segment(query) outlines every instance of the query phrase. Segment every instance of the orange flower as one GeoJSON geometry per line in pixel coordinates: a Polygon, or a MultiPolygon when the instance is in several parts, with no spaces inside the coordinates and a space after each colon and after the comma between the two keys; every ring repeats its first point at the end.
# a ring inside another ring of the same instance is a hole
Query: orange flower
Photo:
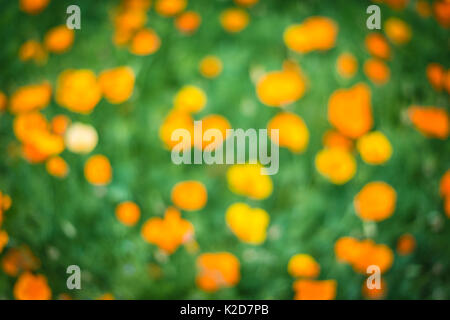
{"type": "Polygon", "coordinates": [[[295,293],[296,293],[294,299],[297,300],[331,300],[335,299],[336,295],[336,291],[337,283],[335,280],[306,280],[302,279],[296,281],[293,286],[295,293]]]}
{"type": "Polygon", "coordinates": [[[199,288],[205,291],[212,292],[224,287],[231,287],[237,284],[240,279],[240,264],[238,259],[233,254],[226,252],[220,252],[218,253],[205,253],[200,255],[197,259],[197,264],[199,271],[196,280],[196,282],[199,288]]]}
{"type": "Polygon", "coordinates": [[[84,168],[84,174],[88,182],[94,185],[105,185],[110,183],[112,178],[112,169],[108,158],[102,155],[94,155],[89,158],[86,162],[84,168]]]}
{"type": "Polygon", "coordinates": [[[441,197],[445,197],[450,196],[450,169],[446,171],[446,172],[442,177],[440,183],[440,193],[441,197]]]}
{"type": "Polygon", "coordinates": [[[39,64],[43,64],[46,62],[47,58],[47,54],[44,49],[42,45],[38,42],[34,40],[29,40],[24,43],[21,46],[19,50],[19,59],[22,61],[28,61],[32,59],[37,63],[39,64]]]}
{"type": "Polygon", "coordinates": [[[25,12],[32,15],[35,15],[39,13],[46,8],[50,0],[20,0],[20,9],[25,12]]]}
{"type": "Polygon", "coordinates": [[[225,217],[227,224],[233,233],[243,242],[257,245],[265,241],[266,237],[266,231],[270,220],[270,216],[265,210],[258,208],[252,208],[246,204],[237,202],[231,205],[226,212],[225,217]]]}
{"type": "Polygon", "coordinates": [[[206,139],[204,135],[202,140],[201,145],[196,145],[197,148],[208,151],[214,151],[217,147],[221,146],[224,141],[228,138],[227,130],[231,129],[231,125],[227,119],[221,115],[211,114],[201,119],[202,129],[203,132],[212,129],[218,130],[221,134],[220,136],[213,136],[211,140],[206,139]]]}
{"type": "Polygon", "coordinates": [[[250,7],[254,5],[260,1],[258,0],[234,0],[234,2],[238,5],[245,7],[250,7]]]}
{"type": "Polygon", "coordinates": [[[141,10],[146,11],[150,8],[151,4],[151,0],[125,0],[123,1],[122,1],[121,5],[123,5],[125,9],[137,10],[141,10]]]}
{"type": "Polygon", "coordinates": [[[49,30],[46,34],[44,40],[44,44],[48,51],[56,53],[63,53],[70,49],[74,41],[74,30],[68,29],[66,25],[60,25],[49,30]]]}
{"type": "Polygon", "coordinates": [[[292,256],[288,264],[288,271],[291,276],[296,277],[302,277],[315,278],[319,275],[320,271],[320,266],[313,257],[307,254],[297,254],[292,256]]]}
{"type": "Polygon", "coordinates": [[[339,185],[344,184],[353,178],[356,172],[356,161],[351,153],[341,148],[327,148],[322,150],[316,155],[315,160],[315,164],[317,171],[331,182],[339,185]]]}
{"type": "Polygon", "coordinates": [[[70,120],[67,116],[63,115],[57,115],[53,117],[51,121],[51,129],[53,133],[61,135],[65,133],[68,126],[70,122],[70,120]]]}
{"type": "Polygon", "coordinates": [[[117,104],[122,103],[129,99],[133,92],[134,85],[135,81],[135,77],[134,73],[132,69],[124,66],[125,67],[119,67],[112,69],[107,70],[102,72],[99,77],[99,84],[101,88],[102,92],[105,97],[110,103],[117,104]]]}
{"type": "Polygon", "coordinates": [[[2,259],[2,266],[3,270],[7,275],[15,277],[19,272],[35,270],[39,267],[40,263],[39,259],[34,256],[30,249],[26,246],[21,246],[21,247],[9,249],[2,259]]]}
{"type": "Polygon", "coordinates": [[[378,58],[385,59],[389,59],[390,57],[390,48],[388,43],[383,35],[379,33],[378,33],[373,32],[368,34],[365,40],[366,47],[370,54],[378,58]]]}
{"type": "Polygon", "coordinates": [[[0,92],[0,112],[6,110],[7,105],[7,101],[8,99],[6,95],[1,90],[0,92]]]}
{"type": "Polygon", "coordinates": [[[310,17],[301,24],[291,25],[285,31],[283,35],[284,41],[287,47],[292,50],[301,53],[307,53],[314,50],[328,50],[334,48],[338,32],[338,25],[332,20],[325,17],[310,17]]]}
{"type": "Polygon", "coordinates": [[[47,283],[46,277],[42,275],[34,275],[29,272],[25,272],[19,277],[14,286],[14,291],[13,289],[15,299],[20,300],[51,300],[51,291],[47,283]]]}
{"type": "Polygon", "coordinates": [[[424,136],[432,138],[446,139],[449,134],[449,118],[448,114],[446,110],[442,108],[433,107],[429,107],[411,106],[408,110],[409,117],[416,129],[420,131],[424,136]]]}
{"type": "Polygon", "coordinates": [[[31,138],[34,134],[34,132],[43,131],[47,130],[48,126],[47,120],[45,118],[42,114],[36,111],[37,112],[22,113],[15,117],[13,124],[14,133],[18,140],[24,143],[31,140],[31,138]]]}
{"type": "Polygon", "coordinates": [[[331,96],[328,103],[328,119],[333,126],[346,136],[352,138],[357,138],[363,135],[370,130],[373,124],[371,105],[371,93],[369,87],[362,83],[360,83],[349,89],[340,89],[334,92],[331,96]]]}
{"type": "Polygon", "coordinates": [[[248,25],[249,21],[249,16],[247,12],[241,9],[237,8],[229,8],[222,12],[220,16],[220,22],[223,28],[228,32],[233,33],[237,33],[241,31],[248,25]]]}
{"type": "Polygon", "coordinates": [[[64,141],[62,137],[58,135],[54,134],[47,130],[35,130],[32,135],[28,136],[24,146],[24,155],[27,160],[32,163],[40,162],[46,159],[47,157],[61,153],[64,149],[64,141]]]}
{"type": "Polygon", "coordinates": [[[370,289],[367,285],[367,281],[364,281],[362,288],[362,294],[365,298],[373,300],[383,299],[386,296],[387,292],[387,285],[383,278],[381,278],[380,281],[380,288],[374,288],[370,289]]]}
{"type": "Polygon", "coordinates": [[[135,34],[131,42],[130,50],[132,54],[139,55],[149,55],[155,53],[161,47],[161,42],[159,37],[153,29],[146,28],[139,31],[135,34]]]}
{"type": "Polygon", "coordinates": [[[387,19],[384,25],[385,32],[390,40],[394,43],[398,45],[402,45],[409,42],[411,38],[411,29],[408,24],[406,24],[403,20],[396,18],[390,17],[392,18],[387,19]]]}
{"type": "Polygon", "coordinates": [[[426,74],[429,81],[433,88],[437,91],[441,91],[444,83],[445,73],[443,66],[437,63],[431,63],[427,66],[426,70],[426,74]]]}
{"type": "Polygon", "coordinates": [[[269,122],[267,126],[269,136],[273,141],[272,134],[271,130],[279,130],[279,145],[287,148],[293,152],[297,153],[302,152],[306,149],[309,139],[309,132],[307,127],[302,118],[293,113],[287,112],[281,112],[274,116],[269,122]]]}
{"type": "Polygon", "coordinates": [[[298,70],[287,68],[280,71],[274,71],[267,73],[259,79],[256,85],[256,92],[259,100],[264,104],[271,107],[283,107],[286,105],[293,103],[298,100],[304,95],[306,87],[304,78],[300,70],[298,70]]]}
{"type": "Polygon", "coordinates": [[[346,78],[351,78],[354,76],[358,69],[358,63],[355,57],[350,53],[344,53],[339,56],[336,66],[338,72],[341,77],[346,78]]]}
{"type": "Polygon", "coordinates": [[[46,82],[41,83],[43,84],[22,86],[15,91],[10,98],[10,109],[12,113],[17,114],[23,112],[29,112],[35,110],[39,110],[45,108],[49,104],[51,97],[52,90],[50,84],[46,82]]]}
{"type": "Polygon", "coordinates": [[[424,18],[429,18],[427,17],[431,16],[431,7],[429,3],[425,0],[418,0],[416,3],[416,10],[420,16],[424,18]]]}
{"type": "Polygon", "coordinates": [[[99,85],[95,74],[90,70],[85,69],[75,70],[70,70],[70,69],[63,72],[59,75],[55,98],[58,104],[74,112],[85,114],[91,113],[101,98],[101,89],[99,85]]]}
{"type": "Polygon", "coordinates": [[[116,207],[115,212],[117,219],[123,224],[127,226],[134,226],[138,221],[140,217],[140,210],[139,206],[135,203],[131,201],[126,201],[121,203],[116,207]]]}
{"type": "Polygon", "coordinates": [[[97,298],[97,300],[115,300],[114,296],[110,293],[106,293],[97,298]]]}
{"type": "Polygon", "coordinates": [[[178,16],[175,21],[175,25],[177,29],[181,32],[185,34],[193,34],[199,27],[201,22],[201,18],[199,14],[197,12],[191,11],[187,11],[178,16]]]}
{"type": "MultiPolygon", "coordinates": [[[[4,247],[5,247],[9,240],[9,237],[6,231],[2,230],[0,230],[0,253],[2,252],[4,247]]],[[[1,224],[1,217],[0,219],[0,226],[1,224]]],[[[1,215],[2,214],[0,210],[0,217],[1,215]]]]}
{"type": "Polygon", "coordinates": [[[388,6],[389,5],[392,9],[397,10],[403,10],[407,5],[409,1],[410,0],[384,0],[388,6]]]}
{"type": "Polygon", "coordinates": [[[194,234],[194,228],[190,222],[181,218],[181,214],[177,209],[170,207],[166,210],[164,219],[157,217],[148,219],[144,224],[141,231],[142,237],[148,242],[157,245],[162,250],[170,254],[174,253],[180,245],[191,240],[194,234]]]}
{"type": "Polygon", "coordinates": [[[395,190],[388,184],[383,182],[372,182],[365,185],[362,189],[356,196],[354,200],[354,206],[357,213],[363,220],[374,221],[381,221],[390,217],[394,212],[396,204],[396,198],[397,198],[395,190]]]}
{"type": "Polygon", "coordinates": [[[397,252],[401,255],[406,255],[411,254],[414,250],[416,246],[416,242],[414,236],[408,233],[404,234],[400,237],[399,238],[397,242],[397,252]]]}
{"type": "Polygon", "coordinates": [[[273,184],[270,176],[262,174],[265,170],[265,168],[259,164],[235,164],[228,169],[227,174],[227,179],[228,185],[231,191],[237,194],[246,196],[252,199],[261,200],[269,197],[273,189],[273,184]]]}
{"type": "Polygon", "coordinates": [[[391,144],[384,134],[378,131],[376,131],[366,134],[358,139],[357,144],[357,148],[360,154],[362,159],[367,163],[376,165],[385,163],[389,160],[392,154],[392,146],[391,144]]]}
{"type": "Polygon", "coordinates": [[[188,211],[194,211],[202,209],[206,205],[207,199],[207,191],[204,185],[197,181],[183,181],[175,185],[172,190],[171,195],[172,202],[179,208],[188,211]]]}
{"type": "Polygon", "coordinates": [[[338,260],[344,262],[350,263],[355,271],[362,274],[366,274],[367,267],[371,265],[375,265],[379,267],[381,273],[386,272],[392,265],[394,257],[392,250],[384,244],[377,244],[371,240],[365,240],[359,241],[356,239],[349,237],[344,237],[337,240],[335,244],[335,253],[338,260]]]}
{"type": "Polygon", "coordinates": [[[191,85],[187,85],[178,91],[174,99],[174,108],[179,111],[188,112],[190,113],[193,112],[195,113],[201,111],[207,103],[207,97],[204,91],[198,87],[191,85]]]}
{"type": "MultiPolygon", "coordinates": [[[[159,135],[164,144],[165,147],[171,150],[174,147],[179,144],[181,139],[177,140],[172,140],[172,135],[176,129],[183,129],[188,130],[192,138],[194,134],[194,122],[192,118],[189,113],[178,111],[171,111],[165,119],[159,129],[159,135]]],[[[184,150],[188,150],[193,144],[193,138],[191,141],[185,142],[181,149],[184,150]]]]}
{"type": "Polygon", "coordinates": [[[173,16],[183,11],[187,5],[187,1],[185,0],[157,0],[155,6],[155,8],[156,12],[162,16],[168,17],[173,16]]]}
{"type": "Polygon", "coordinates": [[[444,82],[444,86],[448,94],[450,94],[450,69],[448,69],[445,76],[444,82]]]}
{"type": "Polygon", "coordinates": [[[46,169],[49,174],[59,178],[63,178],[67,176],[69,169],[67,164],[64,160],[64,159],[58,156],[56,156],[47,160],[46,165],[46,169]]]}
{"type": "Polygon", "coordinates": [[[140,9],[126,9],[119,12],[114,18],[114,24],[117,31],[128,34],[130,35],[143,27],[147,21],[147,17],[145,11],[140,9]]]}
{"type": "Polygon", "coordinates": [[[223,68],[221,60],[218,57],[210,55],[203,58],[200,63],[199,66],[200,73],[205,77],[208,78],[214,78],[218,76],[222,72],[222,68],[223,68]]]}
{"type": "Polygon", "coordinates": [[[433,2],[433,9],[434,15],[436,19],[441,26],[445,28],[449,28],[450,26],[450,2],[447,0],[440,1],[438,0],[433,2]]]}
{"type": "Polygon", "coordinates": [[[353,141],[340,133],[337,131],[333,130],[329,130],[324,134],[323,139],[323,145],[328,148],[341,148],[347,151],[351,152],[353,149],[353,141]]]}
{"type": "Polygon", "coordinates": [[[378,85],[383,85],[389,81],[390,75],[390,70],[388,66],[382,61],[377,59],[370,59],[365,62],[364,67],[364,72],[369,79],[374,83],[378,85]]]}

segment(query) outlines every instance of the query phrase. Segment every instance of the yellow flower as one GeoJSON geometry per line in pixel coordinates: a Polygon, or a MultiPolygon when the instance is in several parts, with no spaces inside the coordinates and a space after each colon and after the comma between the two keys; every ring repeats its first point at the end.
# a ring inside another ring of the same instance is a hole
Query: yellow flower
{"type": "Polygon", "coordinates": [[[74,112],[85,114],[91,113],[101,98],[101,89],[99,85],[95,74],[91,70],[83,69],[78,70],[66,70],[59,75],[55,98],[58,104],[74,112]]]}
{"type": "Polygon", "coordinates": [[[214,78],[218,76],[222,72],[222,68],[223,68],[221,60],[218,57],[210,55],[203,58],[200,63],[199,66],[200,73],[205,77],[208,78],[214,78]]]}
{"type": "Polygon", "coordinates": [[[270,176],[262,174],[261,169],[264,173],[265,168],[259,164],[235,164],[228,169],[227,176],[228,185],[231,191],[237,194],[246,196],[253,199],[261,200],[267,198],[272,193],[273,185],[270,176]]]}
{"type": "Polygon", "coordinates": [[[249,20],[249,16],[247,12],[239,8],[230,8],[222,12],[220,16],[220,22],[223,28],[228,32],[233,33],[237,33],[243,30],[248,24],[249,20]]]}
{"type": "Polygon", "coordinates": [[[404,44],[409,42],[411,38],[411,29],[408,24],[406,24],[403,20],[396,18],[390,17],[392,18],[387,19],[384,25],[385,32],[390,40],[394,43],[400,45],[404,44]]]}
{"type": "Polygon", "coordinates": [[[244,203],[235,203],[228,208],[225,215],[227,224],[233,232],[241,241],[252,244],[259,244],[265,241],[266,237],[266,232],[270,219],[269,215],[265,210],[258,208],[252,208],[244,203]]]}
{"type": "Polygon", "coordinates": [[[326,148],[319,152],[316,156],[315,161],[316,170],[326,178],[333,183],[338,185],[343,184],[347,182],[352,179],[356,172],[356,162],[352,154],[344,149],[343,148],[332,148],[326,148]]]}
{"type": "Polygon", "coordinates": [[[23,112],[28,112],[45,108],[49,104],[51,97],[52,90],[50,84],[47,82],[43,82],[42,84],[34,85],[29,85],[21,87],[15,91],[12,95],[10,99],[10,108],[11,112],[16,114],[23,112]]]}
{"type": "Polygon", "coordinates": [[[315,278],[319,275],[320,271],[320,266],[313,257],[307,254],[296,254],[289,260],[288,267],[288,273],[294,277],[302,277],[315,278]]]}
{"type": "Polygon", "coordinates": [[[174,205],[181,209],[188,211],[193,211],[202,209],[206,205],[207,199],[207,191],[205,187],[201,182],[195,181],[184,181],[176,184],[173,188],[171,194],[171,198],[174,205]]]}
{"type": "Polygon", "coordinates": [[[118,67],[113,69],[107,70],[102,72],[99,77],[99,82],[102,92],[105,97],[110,103],[117,104],[124,102],[129,99],[133,92],[134,85],[135,81],[135,77],[134,73],[132,69],[128,67],[118,67]]]}
{"type": "Polygon", "coordinates": [[[45,46],[48,51],[56,53],[63,53],[70,49],[73,43],[74,39],[74,31],[66,27],[66,25],[62,25],[53,28],[48,31],[45,36],[44,41],[45,46]]]}
{"type": "Polygon", "coordinates": [[[207,139],[202,138],[201,145],[195,145],[200,149],[210,151],[214,150],[218,147],[222,145],[222,143],[228,138],[227,130],[232,128],[229,122],[225,117],[216,114],[212,114],[202,118],[201,121],[202,127],[202,131],[205,132],[210,129],[215,129],[220,131],[221,135],[220,137],[213,137],[215,138],[207,142],[207,139]]]}
{"type": "Polygon", "coordinates": [[[306,149],[309,139],[309,132],[307,127],[302,118],[297,115],[293,113],[287,112],[281,112],[274,117],[270,120],[267,126],[269,136],[273,141],[271,130],[278,129],[279,131],[279,145],[287,148],[293,152],[297,153],[302,152],[306,149]]]}
{"type": "Polygon", "coordinates": [[[362,159],[367,163],[376,165],[385,163],[389,160],[392,154],[392,148],[391,144],[384,134],[378,131],[375,131],[364,135],[357,140],[357,148],[360,154],[362,159]]]}
{"type": "Polygon", "coordinates": [[[194,112],[198,112],[203,109],[206,104],[207,100],[206,95],[203,90],[195,86],[191,85],[187,85],[182,88],[176,95],[174,99],[174,107],[177,111],[190,112],[188,113],[194,112]]]}
{"type": "Polygon", "coordinates": [[[256,88],[258,99],[264,104],[271,107],[282,107],[298,100],[304,95],[306,89],[305,80],[300,69],[290,68],[285,68],[280,71],[274,71],[267,73],[259,79],[256,85],[256,88]]]}
{"type": "MultiPolygon", "coordinates": [[[[174,110],[170,112],[168,116],[164,120],[159,129],[159,134],[160,138],[163,142],[165,147],[170,150],[178,144],[181,140],[172,140],[172,134],[175,130],[179,129],[183,129],[188,130],[192,138],[194,134],[194,123],[192,118],[189,113],[174,110]]],[[[188,150],[193,144],[193,138],[189,141],[184,141],[185,145],[182,146],[181,150],[188,150]]]]}
{"type": "Polygon", "coordinates": [[[84,168],[84,173],[86,180],[90,183],[94,185],[101,186],[106,185],[110,183],[112,178],[112,169],[109,160],[106,156],[100,155],[94,155],[89,158],[86,162],[84,168]]]}
{"type": "Polygon", "coordinates": [[[155,11],[162,16],[168,17],[173,16],[183,11],[187,5],[187,1],[185,0],[157,0],[155,6],[155,11]]]}

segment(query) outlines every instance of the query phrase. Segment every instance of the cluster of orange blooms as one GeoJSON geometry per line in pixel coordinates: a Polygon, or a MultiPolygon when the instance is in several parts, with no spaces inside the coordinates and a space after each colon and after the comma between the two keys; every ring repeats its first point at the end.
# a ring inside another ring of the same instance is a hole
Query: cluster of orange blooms
{"type": "Polygon", "coordinates": [[[292,256],[288,264],[288,273],[295,278],[301,278],[294,282],[293,287],[295,294],[294,299],[299,300],[331,300],[335,298],[336,294],[337,282],[334,280],[312,280],[319,276],[320,270],[320,266],[313,257],[307,254],[297,254],[292,256]]]}

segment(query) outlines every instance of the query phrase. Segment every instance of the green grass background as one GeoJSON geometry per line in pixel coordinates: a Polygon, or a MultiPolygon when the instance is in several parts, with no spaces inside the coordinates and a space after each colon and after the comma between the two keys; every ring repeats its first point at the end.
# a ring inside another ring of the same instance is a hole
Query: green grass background
{"type": "MultiPolygon", "coordinates": [[[[202,25],[194,36],[183,36],[174,28],[173,20],[158,16],[152,8],[149,12],[147,26],[154,28],[161,37],[162,47],[151,56],[139,57],[113,45],[110,13],[119,1],[54,1],[38,16],[29,16],[18,10],[18,1],[0,0],[0,89],[10,95],[19,86],[49,80],[54,85],[59,73],[68,68],[90,68],[96,72],[122,65],[131,66],[137,74],[133,98],[117,107],[102,99],[91,115],[74,114],[58,106],[54,100],[43,112],[48,117],[63,113],[75,121],[90,123],[99,131],[99,144],[93,152],[108,155],[114,170],[113,182],[105,188],[95,188],[83,177],[83,165],[88,157],[64,151],[62,157],[70,164],[70,175],[62,180],[49,176],[43,164],[33,165],[9,155],[8,147],[16,141],[12,131],[12,116],[6,112],[0,116],[0,190],[11,195],[14,206],[4,214],[4,228],[11,238],[0,259],[10,247],[27,244],[43,264],[37,272],[47,276],[55,299],[59,293],[69,293],[73,298],[93,299],[108,291],[120,299],[292,299],[294,279],[287,273],[288,258],[297,253],[310,253],[321,265],[320,279],[336,279],[338,299],[359,299],[364,278],[348,266],[337,262],[332,248],[337,238],[350,235],[363,238],[368,235],[394,249],[397,238],[405,232],[413,233],[417,241],[417,250],[408,257],[395,256],[394,264],[385,276],[388,286],[388,299],[427,299],[450,298],[450,224],[444,213],[438,192],[439,180],[450,164],[450,141],[426,139],[405,120],[405,111],[411,104],[440,106],[449,110],[449,95],[432,91],[424,71],[429,62],[438,62],[449,68],[449,32],[439,26],[433,18],[421,19],[414,10],[414,0],[406,10],[397,13],[382,5],[382,22],[392,16],[400,17],[412,26],[412,42],[402,47],[393,46],[393,59],[387,63],[391,70],[391,81],[383,87],[373,86],[363,73],[361,67],[369,55],[364,48],[368,1],[352,0],[262,1],[249,10],[251,22],[240,34],[230,35],[220,27],[218,16],[223,9],[233,6],[232,0],[189,0],[188,8],[201,13],[202,25]],[[260,69],[278,70],[286,57],[298,60],[311,85],[304,97],[287,108],[304,118],[311,135],[309,146],[305,154],[297,155],[280,148],[280,172],[273,177],[274,193],[265,201],[251,201],[230,192],[225,181],[226,166],[173,165],[158,136],[158,128],[171,107],[174,94],[184,85],[193,84],[202,87],[208,95],[208,105],[195,118],[212,113],[226,115],[234,128],[263,128],[278,110],[264,106],[257,99],[250,74],[260,69]],[[349,87],[362,80],[371,86],[375,129],[383,131],[394,146],[393,158],[384,166],[369,166],[358,159],[357,175],[344,186],[332,185],[320,176],[314,167],[314,156],[322,148],[322,135],[330,126],[326,117],[328,97],[336,89],[349,87]],[[183,217],[193,223],[200,251],[192,255],[183,246],[167,259],[161,259],[155,246],[145,243],[140,235],[140,227],[147,218],[161,215],[170,203],[170,190],[176,182],[196,178],[207,186],[209,199],[205,208],[198,212],[183,213],[183,217]],[[18,48],[29,38],[41,39],[50,27],[65,23],[67,6],[76,3],[81,7],[81,30],[76,31],[74,46],[68,53],[50,56],[46,66],[37,66],[18,60],[18,48]],[[313,15],[328,16],[339,24],[337,46],[331,50],[300,55],[288,51],[282,40],[284,28],[313,15]],[[200,252],[230,251],[240,259],[242,279],[237,286],[208,294],[195,287],[196,257],[200,252]],[[375,180],[387,181],[398,193],[397,209],[391,218],[375,225],[365,225],[355,214],[352,204],[353,197],[366,183],[375,180]],[[238,200],[267,210],[271,218],[267,240],[259,247],[241,243],[226,226],[224,216],[226,208],[238,200]],[[113,215],[116,204],[124,200],[135,200],[143,210],[138,226],[128,228],[120,224],[113,215]],[[335,60],[344,50],[356,54],[361,69],[353,79],[341,80],[335,70],[335,60]],[[224,65],[224,71],[216,80],[203,79],[198,71],[198,62],[207,54],[219,55],[224,65]],[[82,291],[66,289],[66,267],[72,264],[78,264],[82,271],[82,291]],[[158,264],[163,272],[160,278],[151,277],[148,263],[158,264]]],[[[0,299],[11,299],[15,279],[0,271],[0,299]]]]}

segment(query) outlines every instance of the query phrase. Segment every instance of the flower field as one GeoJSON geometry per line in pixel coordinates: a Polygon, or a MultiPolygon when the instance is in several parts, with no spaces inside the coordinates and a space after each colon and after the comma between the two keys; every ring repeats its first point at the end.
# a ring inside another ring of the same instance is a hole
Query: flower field
{"type": "Polygon", "coordinates": [[[450,118],[450,57],[449,52],[450,0],[118,0],[114,1],[6,0],[0,2],[0,242],[0,299],[450,299],[450,118]],[[263,138],[278,161],[278,172],[268,175],[266,162],[174,164],[171,151],[216,153],[230,138],[229,129],[268,129],[263,138]],[[204,131],[212,128],[224,138],[211,140],[204,136],[187,142],[173,139],[179,128],[195,137],[200,120],[204,131]],[[381,29],[368,30],[366,9],[375,3],[381,10],[381,29]],[[81,288],[70,289],[68,266],[79,266],[81,288]],[[79,28],[70,29],[68,7],[75,4],[80,8],[79,28]],[[371,289],[367,281],[373,266],[382,274],[378,286],[371,289]]]}

